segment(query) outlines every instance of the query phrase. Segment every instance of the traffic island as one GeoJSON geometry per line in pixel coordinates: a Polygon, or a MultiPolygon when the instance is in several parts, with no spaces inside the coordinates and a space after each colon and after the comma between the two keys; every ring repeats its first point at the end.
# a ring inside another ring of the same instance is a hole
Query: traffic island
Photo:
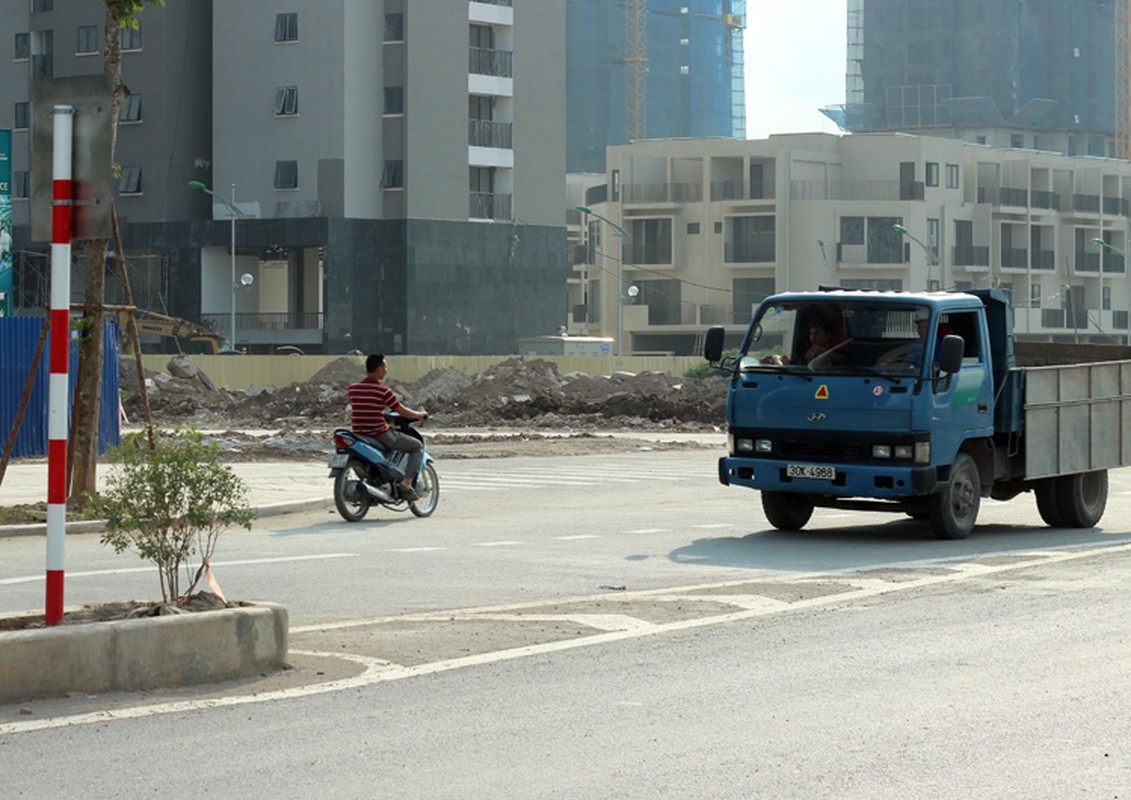
{"type": "Polygon", "coordinates": [[[2,630],[19,615],[0,616],[0,703],[4,704],[84,693],[125,692],[191,686],[244,678],[286,668],[288,651],[288,615],[285,606],[259,601],[235,607],[191,613],[56,626],[50,628],[2,630]]]}

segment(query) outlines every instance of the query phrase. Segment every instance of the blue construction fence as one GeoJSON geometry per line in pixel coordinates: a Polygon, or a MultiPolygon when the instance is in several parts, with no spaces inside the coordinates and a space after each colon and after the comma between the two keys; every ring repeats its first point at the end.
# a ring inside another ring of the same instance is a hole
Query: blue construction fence
{"type": "MultiPolygon", "coordinates": [[[[11,432],[34,357],[43,322],[42,317],[0,317],[0,455],[11,432]]],[[[48,449],[49,373],[50,334],[48,334],[25,412],[12,451],[14,457],[46,456],[48,449]]],[[[120,443],[119,390],[119,339],[117,322],[106,322],[98,444],[99,454],[120,443]]],[[[68,371],[69,382],[68,421],[73,402],[78,361],[78,344],[72,339],[68,371]]]]}

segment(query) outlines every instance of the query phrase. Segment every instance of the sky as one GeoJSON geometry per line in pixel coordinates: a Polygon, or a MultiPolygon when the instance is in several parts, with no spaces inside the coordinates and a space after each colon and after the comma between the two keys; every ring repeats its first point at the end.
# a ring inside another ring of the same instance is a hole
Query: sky
{"type": "Polygon", "coordinates": [[[746,86],[746,134],[749,139],[763,138],[771,133],[814,132],[839,133],[837,126],[817,110],[822,107],[845,102],[846,0],[747,0],[744,46],[746,86]]]}

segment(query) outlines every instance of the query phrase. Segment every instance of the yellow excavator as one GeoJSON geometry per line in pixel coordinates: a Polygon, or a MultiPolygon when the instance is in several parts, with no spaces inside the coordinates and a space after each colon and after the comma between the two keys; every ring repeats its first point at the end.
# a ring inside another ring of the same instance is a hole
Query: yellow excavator
{"type": "MultiPolygon", "coordinates": [[[[137,328],[139,332],[159,335],[165,337],[171,337],[206,343],[214,354],[233,350],[231,344],[225,336],[206,326],[147,310],[137,309],[135,313],[137,328]]],[[[126,321],[124,315],[120,322],[126,331],[126,321]]]]}

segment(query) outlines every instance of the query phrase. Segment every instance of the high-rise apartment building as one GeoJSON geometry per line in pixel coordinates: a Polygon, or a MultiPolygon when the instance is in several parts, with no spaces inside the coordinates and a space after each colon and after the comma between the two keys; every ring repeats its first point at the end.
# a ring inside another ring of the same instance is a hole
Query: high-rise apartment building
{"type": "Polygon", "coordinates": [[[1052,2],[1018,2],[1014,0],[848,0],[846,88],[845,103],[823,109],[845,131],[904,131],[956,138],[1003,147],[1049,150],[1071,155],[1112,155],[1115,120],[1115,28],[1113,0],[1056,0],[1052,2]]]}
{"type": "Polygon", "coordinates": [[[714,136],[745,138],[743,30],[746,0],[567,0],[567,168],[570,173],[604,172],[606,147],[638,139],[714,136]]]}
{"type": "MultiPolygon", "coordinates": [[[[133,93],[123,110],[116,157],[120,175],[115,198],[127,259],[156,264],[162,310],[187,319],[210,321],[238,345],[264,352],[286,343],[314,352],[513,353],[518,337],[553,332],[565,317],[566,244],[562,205],[565,170],[565,8],[533,0],[290,0],[242,0],[237,4],[195,0],[142,11],[139,29],[123,29],[123,76],[133,93]],[[191,180],[208,186],[211,196],[188,185],[191,180]],[[234,211],[235,254],[230,250],[234,211]]],[[[16,241],[26,253],[42,246],[29,240],[30,172],[31,82],[39,78],[86,74],[102,70],[101,4],[82,0],[0,0],[13,52],[0,60],[0,127],[15,128],[16,241]]]]}

